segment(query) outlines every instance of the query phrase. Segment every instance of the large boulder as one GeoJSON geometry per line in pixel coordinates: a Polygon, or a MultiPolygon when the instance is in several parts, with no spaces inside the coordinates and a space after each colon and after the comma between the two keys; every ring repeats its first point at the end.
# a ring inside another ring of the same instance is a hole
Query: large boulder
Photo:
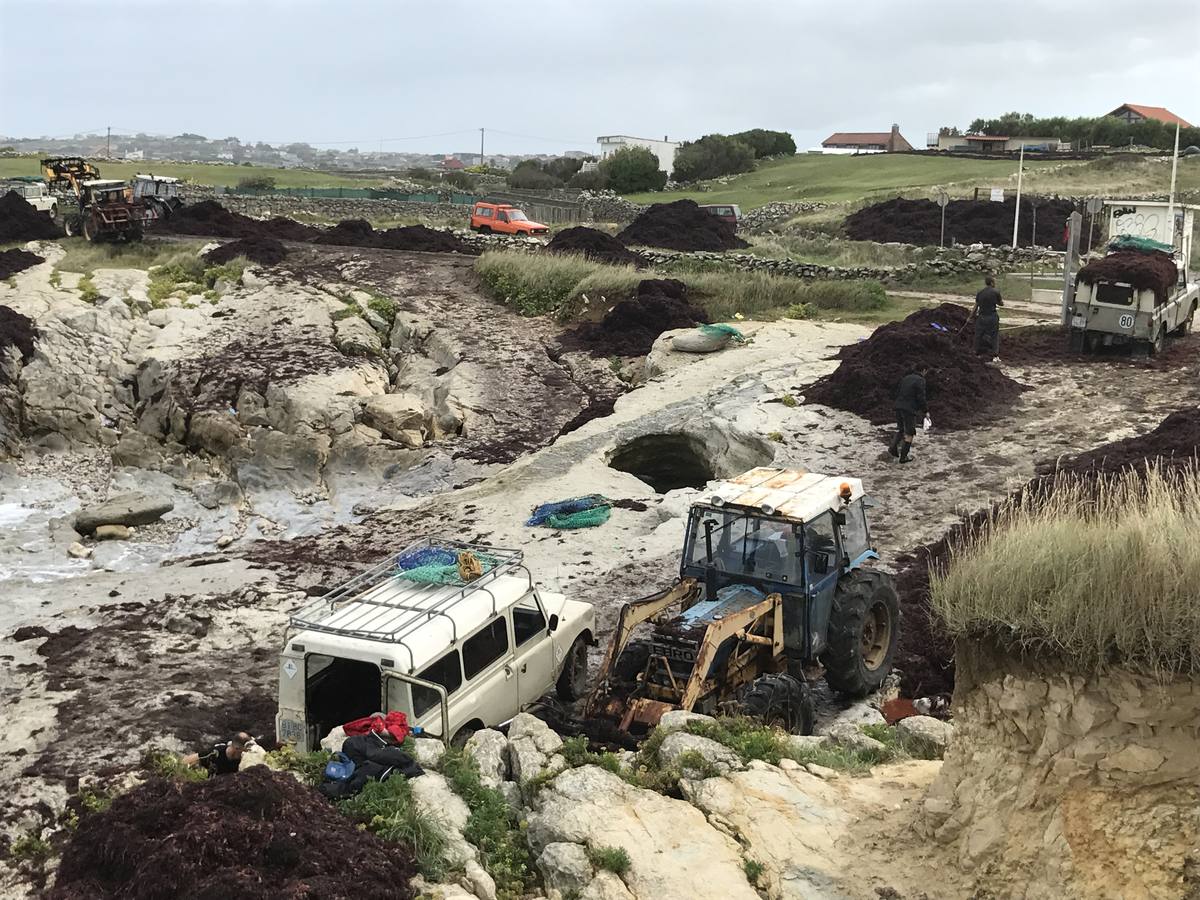
{"type": "Polygon", "coordinates": [[[485,786],[496,788],[509,779],[509,768],[508,739],[501,733],[492,729],[483,729],[473,733],[465,744],[465,751],[477,762],[482,782],[485,786]]]}
{"type": "Polygon", "coordinates": [[[828,731],[827,737],[830,743],[855,752],[873,752],[883,754],[886,750],[885,745],[861,731],[859,727],[855,725],[843,723],[835,726],[828,731]]]}
{"type": "Polygon", "coordinates": [[[379,335],[371,325],[357,316],[349,316],[337,322],[334,343],[343,354],[349,356],[362,356],[381,357],[383,348],[379,335]]]}
{"type": "Polygon", "coordinates": [[[364,406],[363,415],[367,424],[377,429],[388,438],[410,448],[418,448],[423,445],[428,429],[428,414],[420,397],[407,393],[378,395],[369,399],[364,406]]]}
{"type": "Polygon", "coordinates": [[[584,847],[576,843],[564,842],[549,843],[537,859],[537,865],[542,874],[545,887],[567,892],[572,890],[579,891],[588,885],[593,875],[593,868],[584,847]]]}
{"type": "Polygon", "coordinates": [[[950,723],[928,716],[912,716],[899,721],[896,726],[897,733],[905,747],[914,755],[926,758],[942,759],[955,729],[950,723]]]}
{"type": "Polygon", "coordinates": [[[131,492],[116,496],[98,505],[83,509],[75,517],[74,527],[79,533],[90,534],[103,525],[116,525],[135,526],[152,524],[174,508],[174,501],[169,497],[139,492],[131,492]]]}
{"type": "Polygon", "coordinates": [[[422,815],[439,824],[448,841],[442,855],[448,864],[455,867],[464,867],[468,861],[477,861],[477,851],[464,837],[463,832],[470,816],[470,811],[466,803],[451,787],[445,777],[438,773],[426,771],[423,775],[410,781],[414,800],[422,815]]]}
{"type": "Polygon", "coordinates": [[[677,709],[664,712],[657,726],[657,730],[661,732],[671,732],[685,730],[688,724],[694,722],[715,722],[714,717],[686,710],[677,709]]]}
{"type": "Polygon", "coordinates": [[[523,783],[541,775],[548,770],[563,769],[567,764],[558,752],[563,744],[562,738],[540,719],[527,713],[520,713],[512,721],[509,728],[509,756],[513,780],[523,783]]]}
{"type": "Polygon", "coordinates": [[[738,754],[729,748],[712,739],[680,731],[672,732],[663,742],[658,751],[659,758],[668,765],[680,768],[685,776],[693,777],[697,774],[694,770],[701,767],[693,764],[688,760],[703,759],[702,767],[709,767],[721,775],[744,767],[738,754]]]}
{"type": "Polygon", "coordinates": [[[758,900],[758,894],[744,876],[741,847],[734,839],[710,825],[704,814],[688,803],[630,785],[616,775],[591,765],[564,771],[536,796],[537,811],[529,816],[527,836],[532,850],[540,855],[549,844],[567,842],[594,848],[615,847],[625,849],[631,864],[621,878],[635,897],[720,897],[724,900],[758,900]]]}

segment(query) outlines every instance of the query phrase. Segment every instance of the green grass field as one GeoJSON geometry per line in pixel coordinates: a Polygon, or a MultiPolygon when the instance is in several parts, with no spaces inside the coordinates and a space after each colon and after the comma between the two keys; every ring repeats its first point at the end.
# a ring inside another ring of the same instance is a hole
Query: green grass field
{"type": "MultiPolygon", "coordinates": [[[[727,183],[711,182],[711,190],[634,194],[628,198],[639,203],[666,202],[686,198],[705,203],[737,203],[745,211],[775,200],[805,200],[832,203],[851,203],[869,198],[880,199],[902,193],[911,196],[925,195],[933,188],[944,187],[954,196],[971,196],[975,187],[1015,187],[1017,166],[1013,161],[879,154],[860,156],[832,156],[802,154],[788,159],[770,161],[752,172],[728,178],[727,183]]],[[[1169,190],[1170,161],[1159,158],[1104,157],[1090,161],[1026,161],[1023,190],[1072,195],[1096,194],[1117,197],[1127,194],[1169,190]]],[[[1181,159],[1177,189],[1181,191],[1200,189],[1200,158],[1181,159]]]]}
{"type": "MultiPolygon", "coordinates": [[[[273,177],[278,187],[369,187],[383,184],[382,177],[340,175],[305,169],[288,169],[253,166],[240,166],[199,163],[170,163],[155,161],[125,162],[119,161],[93,160],[105,178],[128,179],[138,173],[180,178],[199,185],[233,187],[243,178],[264,176],[273,177]]],[[[41,177],[39,156],[0,157],[0,180],[17,176],[41,177]]]]}

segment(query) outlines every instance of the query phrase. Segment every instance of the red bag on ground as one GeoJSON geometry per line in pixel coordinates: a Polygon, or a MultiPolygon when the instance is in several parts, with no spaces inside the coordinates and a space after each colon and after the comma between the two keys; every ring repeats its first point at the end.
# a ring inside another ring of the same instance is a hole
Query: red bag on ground
{"type": "Polygon", "coordinates": [[[409,733],[410,730],[405,713],[398,711],[391,711],[385,715],[375,714],[358,719],[343,725],[343,729],[347,736],[352,736],[366,734],[371,732],[390,733],[398,743],[402,743],[409,733]]]}

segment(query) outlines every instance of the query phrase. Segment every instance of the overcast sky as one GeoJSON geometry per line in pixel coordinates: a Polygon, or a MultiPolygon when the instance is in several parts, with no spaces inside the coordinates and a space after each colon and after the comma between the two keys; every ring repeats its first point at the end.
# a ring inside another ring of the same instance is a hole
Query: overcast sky
{"type": "Polygon", "coordinates": [[[506,0],[0,0],[0,135],[65,137],[81,131],[176,133],[371,149],[449,152],[477,149],[481,125],[488,129],[488,153],[594,150],[596,135],[617,133],[675,139],[761,127],[791,131],[802,150],[835,131],[880,131],[896,121],[913,145],[923,144],[926,132],[1013,110],[1037,114],[1098,115],[1126,102],[1165,106],[1193,123],[1200,122],[1200,3],[1195,0],[1060,0],[1056,3],[907,0],[506,0]]]}

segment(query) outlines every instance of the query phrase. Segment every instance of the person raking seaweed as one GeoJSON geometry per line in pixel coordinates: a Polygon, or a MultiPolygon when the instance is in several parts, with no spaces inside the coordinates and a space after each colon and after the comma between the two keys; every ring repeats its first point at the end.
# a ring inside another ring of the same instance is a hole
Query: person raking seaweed
{"type": "Polygon", "coordinates": [[[894,403],[896,415],[897,429],[887,452],[893,457],[897,457],[900,463],[909,463],[911,448],[916,432],[916,426],[918,415],[924,419],[925,427],[929,427],[930,423],[927,415],[926,382],[929,367],[920,367],[905,375],[898,384],[894,403]]]}
{"type": "Polygon", "coordinates": [[[977,293],[972,314],[975,320],[975,343],[974,348],[976,355],[982,355],[989,359],[998,359],[999,325],[998,308],[1004,305],[1001,295],[995,287],[995,278],[989,274],[985,279],[985,287],[977,293]]]}

